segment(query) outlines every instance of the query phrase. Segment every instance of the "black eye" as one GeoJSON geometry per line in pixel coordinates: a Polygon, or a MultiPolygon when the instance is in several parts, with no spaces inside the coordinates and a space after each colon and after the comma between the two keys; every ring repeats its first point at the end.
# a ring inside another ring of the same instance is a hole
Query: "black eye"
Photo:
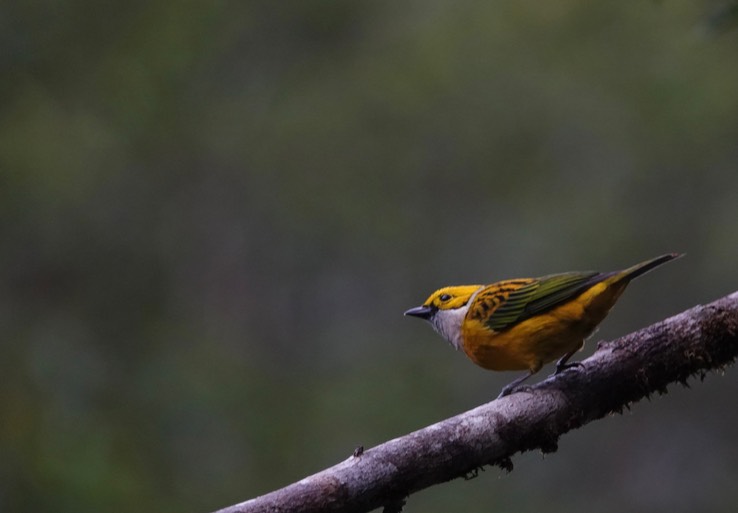
{"type": "Polygon", "coordinates": [[[447,301],[451,299],[451,295],[449,294],[443,294],[439,296],[439,300],[443,302],[447,301]]]}

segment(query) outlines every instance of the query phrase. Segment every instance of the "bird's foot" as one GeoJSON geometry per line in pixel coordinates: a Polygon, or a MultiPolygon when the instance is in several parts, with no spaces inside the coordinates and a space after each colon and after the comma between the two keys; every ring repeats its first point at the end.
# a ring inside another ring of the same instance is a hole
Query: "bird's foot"
{"type": "Polygon", "coordinates": [[[580,362],[572,362],[570,363],[557,363],[555,370],[555,371],[551,376],[551,377],[561,373],[562,372],[569,369],[574,368],[582,367],[584,365],[580,362]]]}
{"type": "Polygon", "coordinates": [[[527,393],[532,393],[532,388],[528,385],[516,385],[515,383],[511,383],[503,388],[499,395],[498,395],[496,399],[499,399],[513,393],[518,393],[522,392],[527,393]]]}
{"type": "Polygon", "coordinates": [[[497,398],[501,398],[510,394],[514,391],[519,391],[518,385],[519,385],[526,380],[532,376],[538,369],[537,367],[535,370],[531,370],[525,374],[516,379],[507,385],[503,388],[500,394],[497,398]]]}

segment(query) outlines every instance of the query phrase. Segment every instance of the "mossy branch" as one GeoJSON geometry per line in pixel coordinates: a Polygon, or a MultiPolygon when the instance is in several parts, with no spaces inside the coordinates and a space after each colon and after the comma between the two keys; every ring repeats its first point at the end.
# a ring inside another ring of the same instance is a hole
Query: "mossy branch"
{"type": "Polygon", "coordinates": [[[619,412],[633,403],[654,393],[663,393],[669,384],[676,382],[685,384],[691,376],[703,377],[708,371],[724,368],[738,357],[738,291],[707,305],[697,306],[675,316],[610,342],[601,342],[595,354],[582,362],[582,366],[562,373],[528,389],[494,401],[438,423],[363,451],[358,450],[343,462],[286,487],[248,501],[222,509],[219,513],[301,512],[362,512],[385,506],[385,511],[400,511],[405,497],[424,488],[460,477],[473,475],[485,465],[496,465],[508,470],[512,468],[511,456],[519,452],[538,449],[546,453],[555,451],[560,435],[614,412],[619,412]]]}

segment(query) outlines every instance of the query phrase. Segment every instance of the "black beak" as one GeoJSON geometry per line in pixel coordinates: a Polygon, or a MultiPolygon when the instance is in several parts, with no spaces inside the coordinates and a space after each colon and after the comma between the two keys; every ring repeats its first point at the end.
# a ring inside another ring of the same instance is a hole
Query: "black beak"
{"type": "Polygon", "coordinates": [[[428,320],[428,319],[432,317],[436,310],[436,308],[429,306],[417,306],[419,307],[412,308],[403,313],[406,316],[412,316],[428,320]]]}

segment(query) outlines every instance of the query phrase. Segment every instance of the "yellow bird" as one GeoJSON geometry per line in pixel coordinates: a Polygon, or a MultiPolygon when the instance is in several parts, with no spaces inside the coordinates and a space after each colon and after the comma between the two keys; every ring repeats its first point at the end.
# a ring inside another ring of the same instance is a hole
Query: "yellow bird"
{"type": "Polygon", "coordinates": [[[527,373],[503,388],[500,397],[508,395],[521,383],[540,370],[542,366],[557,359],[556,374],[579,363],[567,363],[570,357],[583,347],[585,339],[592,334],[607,315],[631,280],[681,255],[673,253],[642,262],[622,271],[606,272],[571,272],[535,278],[510,279],[487,285],[448,286],[437,290],[420,306],[408,310],[404,314],[428,320],[435,330],[457,349],[462,349],[473,362],[486,369],[498,371],[527,369],[527,373]]]}

